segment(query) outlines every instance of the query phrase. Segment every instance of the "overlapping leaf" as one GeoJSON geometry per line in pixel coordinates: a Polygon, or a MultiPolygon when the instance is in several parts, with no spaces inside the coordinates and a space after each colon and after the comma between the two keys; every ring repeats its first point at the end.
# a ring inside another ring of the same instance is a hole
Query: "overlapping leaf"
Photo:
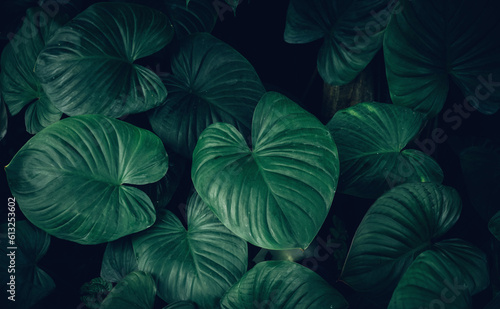
{"type": "Polygon", "coordinates": [[[108,282],[119,282],[126,276],[138,268],[137,260],[135,255],[130,237],[123,237],[107,244],[102,260],[100,276],[108,282]]]}
{"type": "Polygon", "coordinates": [[[138,259],[139,269],[152,274],[157,282],[158,296],[168,302],[183,300],[190,300],[195,302],[203,308],[213,308],[225,291],[237,281],[246,272],[248,255],[246,242],[233,234],[219,221],[197,194],[194,194],[188,202],[187,211],[187,230],[175,215],[167,210],[162,210],[155,225],[151,228],[133,237],[133,246],[138,259]]]}
{"type": "Polygon", "coordinates": [[[499,8],[490,0],[471,1],[465,0],[454,1],[448,0],[435,1],[431,0],[419,1],[404,0],[401,14],[394,15],[387,28],[384,43],[384,51],[389,88],[392,100],[395,104],[407,106],[432,117],[438,114],[444,105],[448,92],[450,80],[458,85],[466,98],[466,103],[473,106],[483,113],[490,114],[496,112],[500,107],[500,91],[496,91],[500,83],[500,41],[493,38],[500,31],[499,8]]]}
{"type": "Polygon", "coordinates": [[[376,198],[389,189],[399,184],[409,182],[441,182],[443,178],[443,172],[437,163],[429,156],[420,151],[411,149],[404,149],[409,142],[418,134],[423,125],[423,115],[401,106],[373,102],[371,103],[361,103],[349,108],[337,112],[327,125],[338,147],[340,160],[341,173],[339,185],[339,191],[356,196],[370,198],[376,198]]]}
{"type": "Polygon", "coordinates": [[[111,241],[132,233],[140,231],[152,225],[155,219],[155,211],[151,201],[144,192],[130,185],[141,185],[157,181],[166,174],[168,163],[168,158],[160,139],[152,133],[121,121],[98,115],[82,115],[68,118],[55,123],[37,134],[23,146],[5,169],[10,189],[17,200],[24,215],[35,225],[54,236],[84,244],[93,244],[111,241]]]}
{"type": "Polygon", "coordinates": [[[326,308],[343,309],[348,308],[348,304],[342,295],[317,274],[311,270],[294,262],[286,261],[268,261],[259,263],[243,276],[238,283],[233,286],[224,296],[221,302],[221,308],[226,309],[239,308],[243,309],[248,308],[282,308],[286,309],[301,308],[326,308]]]}
{"type": "Polygon", "coordinates": [[[438,243],[433,249],[421,253],[410,266],[400,281],[392,296],[388,309],[430,308],[438,306],[449,308],[471,308],[471,296],[483,290],[489,285],[488,264],[486,255],[478,249],[460,240],[451,240],[438,243]]]}
{"type": "Polygon", "coordinates": [[[248,147],[244,137],[234,126],[224,123],[217,123],[207,128],[200,137],[193,155],[192,178],[196,189],[222,222],[233,232],[254,245],[269,249],[278,249],[307,248],[323,223],[330,208],[336,188],[338,176],[338,160],[336,147],[329,132],[315,117],[281,94],[269,91],[261,98],[254,112],[252,127],[252,149],[248,147]]]}
{"type": "Polygon", "coordinates": [[[153,54],[165,46],[173,38],[173,29],[168,18],[159,11],[141,5],[121,3],[98,3],[91,6],[60,29],[47,44],[40,54],[36,63],[35,71],[47,96],[59,110],[69,115],[92,114],[102,114],[112,117],[120,117],[127,114],[142,112],[160,105],[167,96],[167,92],[159,77],[145,67],[135,64],[135,60],[153,54]]]}
{"type": "Polygon", "coordinates": [[[393,289],[403,274],[418,254],[430,248],[434,240],[449,230],[458,219],[461,209],[461,203],[459,195],[453,188],[433,183],[409,183],[398,186],[386,193],[377,200],[366,213],[355,234],[342,272],[341,279],[357,291],[376,293],[393,289]]]}
{"type": "Polygon", "coordinates": [[[324,38],[324,42],[319,52],[317,63],[318,71],[326,83],[336,85],[342,85],[350,82],[363,70],[382,46],[384,31],[393,11],[398,8],[397,1],[371,0],[338,1],[328,0],[292,0],[289,5],[284,36],[285,41],[289,43],[301,44],[324,38]]]}
{"type": "Polygon", "coordinates": [[[12,115],[16,115],[26,106],[28,106],[25,115],[25,123],[27,131],[33,134],[38,132],[49,125],[61,119],[62,113],[46,96],[37,77],[33,71],[37,57],[48,41],[54,34],[57,30],[69,20],[69,16],[63,13],[58,14],[52,19],[44,13],[41,8],[32,8],[28,10],[22,26],[7,46],[3,49],[1,61],[2,72],[0,74],[1,94],[12,115]]]}
{"type": "Polygon", "coordinates": [[[181,42],[180,48],[172,60],[172,70],[173,74],[163,79],[169,93],[164,105],[155,110],[150,119],[153,129],[168,146],[187,157],[191,156],[199,136],[203,130],[211,124],[217,122],[226,122],[235,126],[245,134],[249,134],[249,128],[253,111],[264,90],[259,78],[255,71],[248,61],[230,46],[210,35],[205,33],[201,33],[192,36],[181,42]]]}
{"type": "Polygon", "coordinates": [[[140,271],[135,271],[130,273],[113,288],[104,300],[99,308],[102,309],[121,309],[125,308],[130,309],[150,309],[154,308],[156,289],[155,283],[151,275],[145,273],[140,271]]]}

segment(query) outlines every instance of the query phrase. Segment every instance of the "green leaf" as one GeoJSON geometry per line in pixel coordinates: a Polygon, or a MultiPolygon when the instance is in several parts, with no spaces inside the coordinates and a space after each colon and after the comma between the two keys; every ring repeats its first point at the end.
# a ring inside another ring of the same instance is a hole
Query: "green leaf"
{"type": "Polygon", "coordinates": [[[243,0],[225,0],[225,1],[231,8],[233,12],[236,12],[236,9],[238,6],[242,1],[243,0]]]}
{"type": "Polygon", "coordinates": [[[112,290],[113,286],[111,283],[100,277],[97,277],[88,282],[86,282],[81,286],[80,291],[80,295],[81,293],[80,299],[85,307],[91,309],[100,309],[102,303],[104,299],[109,293],[112,290]]]}
{"type": "Polygon", "coordinates": [[[161,104],[167,96],[167,92],[159,77],[150,70],[133,62],[138,59],[153,54],[170,42],[173,36],[173,29],[167,17],[159,11],[140,5],[120,3],[98,3],[91,6],[68,23],[56,33],[41,52],[36,63],[35,71],[49,99],[63,112],[69,115],[92,114],[102,114],[112,117],[120,117],[127,114],[143,112],[161,104]]]}
{"type": "Polygon", "coordinates": [[[419,151],[411,149],[404,149],[409,142],[417,135],[423,126],[423,115],[405,107],[388,104],[371,102],[373,103],[361,103],[346,109],[338,111],[327,125],[338,147],[341,170],[339,185],[339,192],[367,198],[376,198],[398,184],[412,182],[432,182],[441,183],[443,179],[443,172],[437,163],[430,157],[419,151]]]}
{"type": "Polygon", "coordinates": [[[29,308],[49,294],[55,288],[55,284],[51,277],[37,265],[40,260],[46,253],[50,244],[50,236],[46,233],[30,224],[28,221],[13,221],[13,216],[8,216],[9,223],[0,225],[1,231],[10,234],[3,234],[2,245],[0,249],[1,256],[0,261],[5,268],[2,272],[2,280],[4,288],[2,303],[14,303],[6,298],[13,295],[7,291],[11,289],[15,292],[14,296],[16,308],[29,308]],[[14,288],[9,284],[11,280],[11,276],[14,276],[14,288]],[[15,238],[11,238],[13,234],[15,238]],[[18,249],[10,249],[13,247],[18,249]]]}
{"type": "Polygon", "coordinates": [[[488,224],[488,228],[491,233],[499,240],[500,240],[500,211],[499,211],[489,220],[488,224]]]}
{"type": "Polygon", "coordinates": [[[478,249],[460,240],[449,240],[436,244],[433,250],[425,251],[418,256],[405,273],[394,292],[388,309],[411,308],[471,308],[471,296],[483,290],[489,285],[488,264],[486,255],[478,249]]]}
{"type": "Polygon", "coordinates": [[[371,0],[343,1],[311,0],[291,0],[288,9],[284,37],[286,43],[301,44],[324,38],[324,42],[319,52],[317,63],[318,71],[325,82],[334,85],[341,85],[349,83],[365,68],[382,46],[383,34],[392,13],[399,5],[397,1],[371,0]]]}
{"type": "Polygon", "coordinates": [[[322,225],[330,208],[336,189],[339,169],[336,146],[328,130],[313,116],[283,95],[273,92],[268,92],[261,98],[254,112],[252,128],[252,150],[248,147],[244,137],[234,126],[224,123],[216,123],[207,128],[200,137],[193,154],[192,177],[195,188],[203,199],[211,208],[224,225],[240,237],[257,246],[269,249],[278,249],[307,248],[322,225]]]}
{"type": "Polygon", "coordinates": [[[239,308],[243,309],[248,308],[282,308],[286,309],[299,308],[333,308],[337,309],[348,308],[348,304],[342,295],[322,278],[311,270],[293,262],[287,261],[270,261],[259,263],[243,276],[238,283],[233,286],[224,296],[221,302],[221,308],[239,308]]]}
{"type": "Polygon", "coordinates": [[[265,91],[257,74],[248,61],[230,46],[206,33],[202,33],[193,35],[180,43],[180,47],[173,57],[172,62],[172,73],[163,80],[169,93],[164,105],[158,108],[149,118],[153,129],[168,146],[187,157],[191,156],[197,141],[202,131],[211,124],[217,122],[225,122],[233,125],[246,134],[249,134],[251,116],[258,101],[265,91]]]}
{"type": "Polygon", "coordinates": [[[460,161],[468,195],[472,205],[485,221],[489,221],[500,209],[500,200],[498,193],[500,190],[500,144],[488,140],[484,140],[475,143],[471,146],[464,149],[459,153],[460,161]]]}
{"type": "Polygon", "coordinates": [[[495,33],[500,31],[499,11],[497,7],[493,8],[489,0],[471,1],[464,0],[454,1],[434,1],[430,0],[416,1],[402,1],[403,5],[401,14],[394,15],[387,28],[384,43],[384,52],[387,71],[387,77],[392,101],[396,104],[406,106],[426,114],[430,118],[436,116],[441,110],[447,97],[450,80],[459,86],[465,97],[464,105],[469,105],[485,114],[491,114],[499,110],[500,91],[495,91],[500,84],[500,41],[493,39],[495,33]]]}
{"type": "Polygon", "coordinates": [[[433,183],[409,183],[398,186],[386,193],[377,200],[366,213],[355,234],[340,279],[358,291],[375,293],[391,291],[396,285],[402,275],[418,254],[430,248],[434,240],[449,230],[458,219],[461,209],[461,203],[459,195],[453,188],[433,183]]]}
{"type": "Polygon", "coordinates": [[[152,274],[157,283],[159,297],[169,303],[174,301],[189,300],[196,302],[202,308],[213,308],[225,291],[241,277],[246,272],[248,255],[246,242],[236,236],[223,226],[197,194],[193,194],[188,202],[187,211],[187,230],[175,215],[167,210],[161,210],[157,221],[153,227],[133,237],[133,246],[138,259],[139,269],[152,274]]]}
{"type": "Polygon", "coordinates": [[[129,237],[123,237],[107,244],[102,261],[100,276],[108,282],[119,282],[128,274],[138,269],[138,263],[133,248],[131,240],[129,237]]]}
{"type": "Polygon", "coordinates": [[[112,289],[101,305],[100,309],[110,309],[117,308],[121,309],[125,308],[130,309],[150,309],[154,308],[156,289],[155,283],[151,275],[140,271],[135,271],[129,274],[112,289]]]}
{"type": "Polygon", "coordinates": [[[197,309],[198,307],[195,303],[188,301],[177,301],[179,302],[175,302],[163,308],[166,309],[197,309]]]}
{"type": "Polygon", "coordinates": [[[155,211],[152,203],[145,193],[132,185],[141,185],[157,181],[166,174],[168,163],[168,158],[160,139],[150,132],[127,123],[100,115],[83,115],[68,118],[55,123],[43,130],[28,141],[19,151],[5,169],[9,186],[18,203],[23,214],[35,225],[54,236],[83,244],[95,244],[111,241],[126,235],[140,231],[152,225],[155,220],[155,211]]]}
{"type": "Polygon", "coordinates": [[[25,115],[25,120],[26,130],[30,133],[34,134],[53,123],[59,120],[63,113],[48,99],[43,91],[39,81],[33,70],[35,63],[40,52],[57,30],[69,20],[69,16],[65,14],[57,14],[53,19],[44,13],[41,8],[32,8],[27,11],[22,27],[3,50],[1,61],[2,72],[0,73],[1,93],[12,115],[16,115],[26,106],[28,106],[25,115]]]}

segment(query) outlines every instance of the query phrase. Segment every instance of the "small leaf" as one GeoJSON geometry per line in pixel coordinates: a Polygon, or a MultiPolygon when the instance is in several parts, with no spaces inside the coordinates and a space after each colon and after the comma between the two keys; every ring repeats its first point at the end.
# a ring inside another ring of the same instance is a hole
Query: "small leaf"
{"type": "Polygon", "coordinates": [[[287,261],[270,261],[259,263],[249,271],[233,286],[227,292],[224,296],[221,302],[221,308],[226,309],[230,309],[237,308],[242,309],[249,308],[282,308],[286,309],[301,308],[330,308],[341,309],[348,308],[348,304],[342,295],[318,275],[309,269],[293,262],[287,261]]]}
{"type": "Polygon", "coordinates": [[[133,248],[131,240],[129,237],[123,237],[107,244],[103,257],[100,275],[104,279],[109,282],[119,282],[128,274],[138,269],[137,260],[133,248]]]}
{"type": "Polygon", "coordinates": [[[236,236],[223,226],[197,194],[194,194],[188,202],[187,211],[187,231],[176,216],[168,210],[161,210],[157,221],[153,227],[133,237],[133,246],[138,259],[139,269],[152,274],[156,281],[158,289],[158,296],[169,303],[174,301],[187,300],[195,302],[202,308],[213,308],[225,291],[243,275],[247,268],[248,255],[246,242],[236,236]]]}
{"type": "Polygon", "coordinates": [[[432,182],[441,183],[443,179],[443,173],[440,167],[432,158],[417,150],[403,148],[418,134],[423,125],[423,115],[404,107],[388,104],[371,102],[373,103],[361,103],[337,112],[327,125],[338,147],[341,171],[339,186],[339,191],[351,195],[368,198],[376,198],[393,187],[402,183],[413,182],[432,182]]]}
{"type": "Polygon", "coordinates": [[[283,95],[273,92],[268,92],[261,98],[254,112],[252,128],[252,150],[248,146],[243,136],[232,124],[216,123],[207,128],[200,137],[193,154],[192,178],[195,188],[225,226],[242,238],[255,245],[268,249],[280,250],[298,248],[306,249],[322,225],[330,208],[336,188],[338,176],[338,160],[336,147],[329,132],[319,120],[283,95]]]}
{"type": "Polygon", "coordinates": [[[101,304],[100,309],[121,309],[125,308],[130,309],[150,309],[154,308],[156,289],[155,283],[151,275],[145,273],[140,271],[134,271],[128,275],[113,288],[101,304]]]}
{"type": "Polygon", "coordinates": [[[418,254],[430,248],[434,240],[449,230],[458,219],[461,209],[461,203],[459,195],[453,188],[431,183],[409,183],[398,186],[381,196],[369,209],[360,224],[355,234],[340,279],[357,291],[377,293],[394,289],[400,278],[418,254]]]}
{"type": "Polygon", "coordinates": [[[141,185],[157,181],[166,174],[168,163],[168,157],[160,139],[150,132],[127,123],[100,115],[83,115],[68,118],[55,123],[43,130],[28,141],[19,151],[5,169],[9,186],[23,213],[32,223],[50,234],[60,238],[84,244],[94,244],[111,241],[126,235],[140,231],[152,225],[155,219],[155,211],[152,203],[145,193],[132,185],[141,185]]]}

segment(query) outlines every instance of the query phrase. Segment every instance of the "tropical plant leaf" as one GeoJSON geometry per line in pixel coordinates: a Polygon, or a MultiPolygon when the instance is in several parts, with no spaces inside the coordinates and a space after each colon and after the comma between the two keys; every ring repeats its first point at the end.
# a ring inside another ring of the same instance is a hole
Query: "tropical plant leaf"
{"type": "Polygon", "coordinates": [[[155,283],[151,275],[140,271],[134,271],[128,275],[113,288],[101,304],[100,309],[110,309],[117,308],[121,309],[125,308],[130,309],[150,309],[154,308],[154,304],[156,292],[156,288],[155,283]]]}
{"type": "Polygon", "coordinates": [[[47,273],[37,266],[38,263],[48,250],[50,243],[50,236],[46,233],[24,220],[20,221],[11,221],[13,217],[9,215],[9,223],[0,225],[2,231],[9,234],[3,234],[2,245],[0,249],[1,256],[0,261],[6,268],[2,272],[2,281],[7,290],[14,290],[14,295],[4,291],[4,296],[2,300],[2,304],[8,304],[4,308],[9,308],[13,303],[18,308],[29,308],[49,294],[55,287],[55,283],[47,273]],[[14,276],[14,283],[12,288],[10,285],[11,276],[14,276]],[[15,303],[11,300],[6,299],[10,296],[14,296],[15,303]],[[14,264],[10,262],[13,260],[14,264]]]}
{"type": "Polygon", "coordinates": [[[158,289],[157,294],[168,303],[183,300],[189,300],[195,302],[202,308],[213,308],[225,291],[231,287],[246,271],[248,255],[246,242],[236,236],[223,226],[198,195],[194,193],[188,201],[187,210],[187,230],[175,215],[167,210],[161,210],[157,221],[153,227],[133,237],[133,246],[138,259],[139,269],[152,274],[156,281],[158,289]]]}
{"type": "Polygon", "coordinates": [[[54,236],[83,244],[94,244],[111,241],[126,235],[140,231],[152,225],[155,220],[155,211],[152,203],[145,193],[132,185],[141,185],[157,181],[166,174],[168,163],[168,158],[160,139],[150,132],[127,123],[100,115],[83,115],[68,118],[55,123],[43,130],[28,141],[19,151],[5,169],[10,189],[17,200],[24,215],[35,225],[54,236]]]}
{"type": "Polygon", "coordinates": [[[487,222],[500,210],[500,199],[497,193],[500,191],[500,146],[496,143],[489,140],[484,140],[475,144],[460,151],[459,155],[460,161],[468,196],[473,206],[483,219],[487,222]]]}
{"type": "Polygon", "coordinates": [[[330,208],[336,189],[339,171],[337,149],[329,132],[317,119],[285,96],[275,92],[268,92],[261,98],[254,112],[252,128],[252,148],[248,147],[244,137],[234,126],[224,123],[216,123],[207,128],[200,137],[193,154],[192,179],[197,192],[204,199],[224,225],[236,234],[254,245],[269,249],[278,249],[307,248],[323,223],[330,208]]]}
{"type": "Polygon", "coordinates": [[[258,101],[265,91],[257,74],[248,61],[231,47],[207,33],[200,33],[182,41],[179,49],[172,59],[172,74],[163,79],[169,93],[165,103],[150,116],[150,122],[155,133],[171,148],[187,157],[191,157],[197,141],[202,131],[211,124],[217,122],[226,122],[235,126],[245,134],[249,134],[252,113],[258,101]]]}
{"type": "Polygon", "coordinates": [[[367,198],[376,198],[398,184],[409,182],[432,182],[441,183],[443,179],[443,172],[437,163],[429,156],[420,151],[411,149],[404,149],[409,142],[419,133],[423,126],[423,115],[408,108],[395,105],[371,102],[373,103],[361,103],[346,109],[338,111],[327,125],[338,147],[341,170],[339,185],[339,192],[367,198]]]}
{"type": "Polygon", "coordinates": [[[25,115],[25,122],[26,128],[29,133],[34,134],[51,124],[57,121],[61,118],[62,114],[46,96],[37,77],[33,71],[37,57],[48,41],[60,27],[66,23],[70,18],[67,14],[58,14],[52,19],[44,13],[41,8],[31,8],[27,12],[22,26],[18,32],[12,39],[8,45],[3,49],[1,61],[2,72],[0,73],[1,93],[12,115],[16,115],[26,106],[28,106],[25,115]],[[45,14],[42,20],[41,14],[45,14]]]}
{"type": "Polygon", "coordinates": [[[108,282],[119,282],[130,273],[138,269],[138,265],[130,237],[123,237],[107,244],[102,261],[100,276],[108,282]]]}
{"type": "Polygon", "coordinates": [[[392,291],[405,271],[418,254],[430,248],[434,240],[449,230],[458,219],[461,209],[461,203],[459,195],[453,188],[433,183],[408,183],[396,187],[383,195],[370,207],[355,233],[340,279],[358,291],[374,293],[392,291]]]}
{"type": "Polygon", "coordinates": [[[387,28],[384,43],[384,51],[389,88],[392,101],[396,104],[406,106],[426,114],[430,118],[438,114],[444,105],[448,92],[450,80],[459,86],[465,97],[464,105],[472,105],[471,110],[475,108],[486,114],[492,114],[499,109],[500,91],[494,91],[500,84],[500,45],[499,41],[490,39],[491,34],[500,32],[499,7],[491,5],[491,1],[483,0],[473,2],[465,0],[453,1],[416,1],[404,0],[401,14],[394,15],[387,28]]]}
{"type": "Polygon", "coordinates": [[[173,36],[173,28],[167,17],[159,11],[141,5],[121,3],[98,3],[91,6],[74,18],[56,33],[41,52],[36,63],[35,71],[47,96],[59,110],[69,115],[92,114],[102,114],[112,117],[120,117],[127,114],[138,113],[151,109],[161,104],[167,96],[167,92],[159,77],[144,67],[133,63],[138,59],[153,54],[170,42],[173,36]]]}
{"type": "Polygon", "coordinates": [[[226,309],[239,308],[243,309],[248,308],[282,308],[286,309],[299,308],[348,308],[348,304],[342,295],[317,274],[311,270],[296,263],[288,261],[268,261],[259,263],[243,276],[224,296],[221,302],[221,308],[226,309]]]}
{"type": "Polygon", "coordinates": [[[319,0],[291,0],[288,9],[284,37],[286,43],[301,44],[324,38],[324,42],[319,52],[317,63],[318,72],[326,83],[334,85],[341,85],[349,83],[365,68],[382,46],[384,31],[393,11],[399,7],[396,1],[371,0],[337,1],[319,0]]]}
{"type": "Polygon", "coordinates": [[[394,292],[388,309],[406,308],[434,308],[438,307],[455,308],[471,308],[471,296],[483,290],[489,285],[488,264],[486,256],[482,251],[460,240],[449,240],[435,244],[433,249],[421,253],[411,265],[403,276],[394,292]]]}

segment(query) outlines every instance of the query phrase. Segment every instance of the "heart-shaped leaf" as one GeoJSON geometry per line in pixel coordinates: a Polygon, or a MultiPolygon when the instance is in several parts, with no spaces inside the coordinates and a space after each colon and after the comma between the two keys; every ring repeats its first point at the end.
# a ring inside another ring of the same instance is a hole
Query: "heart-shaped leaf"
{"type": "Polygon", "coordinates": [[[311,42],[324,37],[324,42],[319,52],[317,63],[318,71],[326,83],[334,85],[341,85],[349,83],[365,68],[382,46],[384,30],[394,10],[398,10],[398,1],[372,0],[338,1],[323,0],[291,0],[288,9],[284,37],[285,41],[289,43],[300,44],[311,42]]]}
{"type": "Polygon", "coordinates": [[[117,308],[121,309],[125,308],[130,309],[150,309],[154,308],[154,304],[156,292],[156,288],[155,283],[151,275],[140,271],[134,271],[128,275],[113,288],[104,300],[99,308],[102,309],[112,309],[117,308]]]}
{"type": "Polygon", "coordinates": [[[2,300],[2,304],[8,304],[2,308],[11,308],[12,304],[16,304],[15,308],[29,308],[46,296],[55,288],[55,284],[51,277],[44,271],[37,266],[40,259],[44,256],[48,249],[50,244],[50,236],[46,233],[30,224],[28,221],[15,221],[15,217],[9,214],[8,219],[9,223],[0,226],[2,232],[7,233],[2,235],[2,245],[0,249],[1,256],[0,261],[5,268],[2,272],[2,281],[7,291],[3,291],[4,296],[2,300]]]}
{"type": "Polygon", "coordinates": [[[207,33],[202,33],[193,35],[181,42],[180,48],[172,60],[172,74],[163,79],[169,93],[166,102],[151,115],[150,120],[153,129],[168,146],[187,157],[191,156],[197,141],[202,131],[211,124],[217,122],[225,122],[234,125],[245,134],[249,134],[251,116],[258,101],[265,91],[256,72],[247,60],[231,47],[207,33]]]}
{"type": "Polygon", "coordinates": [[[286,309],[301,308],[333,308],[337,309],[348,308],[348,304],[342,295],[322,278],[310,269],[290,261],[269,261],[259,263],[243,276],[224,296],[221,302],[221,308],[226,309],[239,308],[243,309],[248,308],[282,308],[286,309]]]}
{"type": "Polygon", "coordinates": [[[278,249],[307,248],[323,223],[330,208],[336,188],[339,170],[336,145],[326,127],[316,118],[283,95],[273,92],[268,92],[261,98],[254,112],[252,128],[252,150],[248,147],[244,137],[234,126],[224,123],[217,123],[207,128],[199,138],[193,156],[192,177],[195,188],[225,226],[242,238],[255,245],[269,249],[278,249]]]}
{"type": "Polygon", "coordinates": [[[198,195],[194,194],[188,202],[187,211],[187,231],[176,216],[168,210],[162,210],[155,225],[149,229],[133,237],[133,246],[138,259],[139,269],[152,274],[156,281],[158,289],[157,294],[167,302],[183,300],[190,300],[195,302],[203,308],[213,308],[225,291],[243,275],[247,268],[247,243],[224,227],[198,195]]]}
{"type": "Polygon", "coordinates": [[[161,104],[167,96],[167,92],[159,77],[144,67],[133,63],[135,60],[153,54],[169,43],[173,36],[173,28],[168,18],[159,11],[141,5],[121,3],[98,3],[91,6],[68,23],[56,33],[41,52],[36,63],[35,71],[48,97],[58,109],[69,115],[90,114],[102,114],[112,117],[120,117],[126,114],[137,113],[151,109],[161,104]]]}
{"type": "Polygon", "coordinates": [[[83,244],[94,244],[111,241],[126,235],[140,231],[152,225],[155,220],[155,211],[151,201],[144,192],[130,185],[141,185],[157,181],[166,174],[168,163],[168,158],[161,140],[149,131],[139,128],[127,123],[100,115],[82,115],[68,118],[55,123],[43,130],[28,141],[19,151],[5,169],[10,189],[16,198],[23,213],[33,224],[54,236],[83,244]]]}
{"type": "Polygon", "coordinates": [[[430,248],[434,239],[442,235],[452,227],[459,217],[461,209],[461,203],[459,195],[453,188],[431,183],[408,183],[396,187],[383,195],[370,207],[355,233],[342,273],[341,279],[357,291],[374,293],[392,291],[402,275],[418,254],[430,248]]]}
{"type": "Polygon", "coordinates": [[[22,27],[3,50],[1,61],[2,72],[0,73],[1,93],[12,115],[16,115],[21,111],[23,107],[28,106],[25,116],[25,124],[28,132],[34,134],[51,124],[57,121],[61,118],[62,114],[46,96],[38,79],[33,70],[35,63],[40,52],[44,47],[46,43],[60,27],[69,20],[69,16],[65,14],[57,14],[54,18],[50,18],[41,8],[31,8],[26,13],[22,27]]]}
{"type": "Polygon", "coordinates": [[[498,193],[500,190],[500,148],[499,144],[489,140],[481,140],[459,152],[461,166],[469,198],[473,206],[487,223],[500,209],[500,200],[498,193]]]}
{"type": "Polygon", "coordinates": [[[497,88],[500,84],[500,41],[493,38],[494,34],[500,32],[499,11],[497,5],[493,8],[488,0],[472,1],[465,0],[453,1],[436,1],[430,0],[418,1],[404,0],[401,14],[394,15],[387,28],[384,41],[384,52],[387,71],[387,76],[392,102],[409,107],[433,117],[439,113],[445,102],[448,92],[450,79],[459,86],[465,96],[464,107],[472,110],[475,108],[484,113],[489,114],[496,112],[500,107],[500,92],[497,88]]]}
{"type": "Polygon", "coordinates": [[[367,198],[376,198],[386,191],[399,184],[407,182],[432,182],[441,183],[443,179],[443,172],[437,163],[430,157],[420,151],[404,148],[419,132],[423,125],[423,115],[408,108],[395,105],[371,102],[373,103],[361,103],[346,109],[338,111],[327,125],[337,145],[339,153],[341,172],[339,183],[339,192],[367,198]]]}
{"type": "Polygon", "coordinates": [[[102,261],[100,276],[108,282],[119,282],[130,273],[138,269],[138,265],[130,237],[123,237],[107,244],[102,261]]]}
{"type": "Polygon", "coordinates": [[[388,309],[411,308],[471,308],[471,296],[483,290],[489,285],[488,262],[485,254],[478,249],[460,240],[450,240],[435,244],[433,249],[421,253],[410,266],[399,282],[392,296],[388,309]]]}

